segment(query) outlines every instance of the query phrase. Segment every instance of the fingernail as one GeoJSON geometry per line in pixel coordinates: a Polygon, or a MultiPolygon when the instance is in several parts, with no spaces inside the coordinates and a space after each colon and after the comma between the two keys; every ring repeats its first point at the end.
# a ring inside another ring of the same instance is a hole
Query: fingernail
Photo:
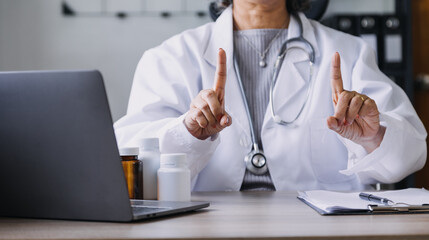
{"type": "Polygon", "coordinates": [[[336,118],[334,122],[333,120],[330,125],[328,121],[328,124],[329,128],[333,130],[337,130],[339,127],[339,122],[336,118]]]}
{"type": "Polygon", "coordinates": [[[230,120],[229,117],[227,117],[226,122],[226,124],[229,124],[230,120]]]}
{"type": "Polygon", "coordinates": [[[336,118],[337,124],[336,125],[336,129],[340,128],[342,125],[342,121],[341,121],[337,119],[336,118]]]}

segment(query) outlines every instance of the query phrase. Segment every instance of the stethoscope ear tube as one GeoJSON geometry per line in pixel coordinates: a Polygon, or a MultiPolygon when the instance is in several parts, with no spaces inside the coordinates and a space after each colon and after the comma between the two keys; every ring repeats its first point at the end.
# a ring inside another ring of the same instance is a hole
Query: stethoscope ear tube
{"type": "Polygon", "coordinates": [[[293,41],[299,41],[299,38],[294,38],[289,40],[284,43],[281,49],[287,49],[284,51],[280,51],[276,61],[275,67],[272,79],[270,86],[269,98],[271,114],[274,122],[278,124],[287,126],[291,127],[295,127],[295,122],[301,115],[307,103],[312,91],[312,86],[313,66],[312,55],[314,58],[314,52],[311,47],[308,53],[302,48],[297,46],[293,46],[288,48],[284,47],[289,43],[293,41]],[[274,87],[276,84],[281,66],[286,55],[286,53],[291,49],[297,49],[304,50],[308,54],[309,62],[309,86],[307,91],[306,100],[299,110],[297,116],[293,119],[289,121],[283,120],[280,116],[276,114],[275,110],[274,99],[274,87]]]}

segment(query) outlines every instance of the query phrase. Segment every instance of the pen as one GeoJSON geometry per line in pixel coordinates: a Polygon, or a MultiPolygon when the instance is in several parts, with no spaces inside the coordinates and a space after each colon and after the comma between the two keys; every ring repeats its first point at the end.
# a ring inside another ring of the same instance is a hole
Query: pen
{"type": "Polygon", "coordinates": [[[374,202],[381,203],[387,205],[388,205],[390,201],[393,205],[394,202],[393,201],[386,198],[379,197],[372,194],[364,193],[360,193],[359,196],[361,199],[374,202]]]}

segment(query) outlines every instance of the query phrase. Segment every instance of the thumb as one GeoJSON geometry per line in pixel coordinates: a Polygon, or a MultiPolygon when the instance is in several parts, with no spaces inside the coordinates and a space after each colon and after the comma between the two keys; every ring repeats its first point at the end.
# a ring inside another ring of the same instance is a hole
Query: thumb
{"type": "Polygon", "coordinates": [[[222,117],[220,121],[221,126],[224,128],[230,126],[232,124],[232,120],[231,116],[227,113],[225,111],[225,113],[222,117]]]}
{"type": "Polygon", "coordinates": [[[340,128],[340,124],[339,126],[338,121],[335,117],[331,116],[329,116],[327,119],[327,124],[328,128],[336,132],[339,132],[340,128]]]}

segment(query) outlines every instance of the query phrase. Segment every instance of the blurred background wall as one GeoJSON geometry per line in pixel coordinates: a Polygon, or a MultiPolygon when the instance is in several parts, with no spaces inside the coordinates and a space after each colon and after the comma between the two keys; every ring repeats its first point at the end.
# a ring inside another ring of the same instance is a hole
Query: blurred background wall
{"type": "MultiPolygon", "coordinates": [[[[136,65],[144,51],[159,44],[165,39],[186,29],[198,26],[210,21],[208,17],[201,18],[194,15],[183,15],[164,18],[157,16],[118,18],[114,16],[90,16],[91,12],[101,12],[107,5],[108,11],[126,11],[132,8],[141,8],[141,0],[136,1],[120,0],[105,1],[105,5],[99,0],[73,0],[67,1],[73,9],[83,15],[74,17],[66,17],[62,15],[61,7],[62,1],[58,0],[0,0],[0,71],[59,69],[97,69],[101,71],[104,77],[113,119],[116,120],[125,114],[133,76],[136,65]]],[[[153,9],[178,7],[178,5],[170,2],[181,2],[177,0],[169,1],[160,0],[166,5],[153,5],[153,9]]],[[[205,9],[208,2],[204,0],[187,2],[203,2],[205,9]]]]}

